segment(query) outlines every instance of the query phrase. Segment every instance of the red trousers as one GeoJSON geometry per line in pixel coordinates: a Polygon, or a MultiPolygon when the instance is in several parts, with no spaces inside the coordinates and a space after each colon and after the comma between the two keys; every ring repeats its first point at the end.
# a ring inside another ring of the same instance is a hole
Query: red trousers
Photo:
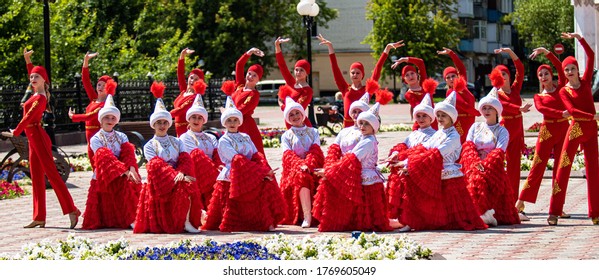
{"type": "Polygon", "coordinates": [[[47,177],[58,199],[62,209],[63,214],[67,214],[77,210],[73,202],[73,200],[54,163],[51,148],[51,142],[48,135],[38,123],[33,125],[29,125],[25,130],[29,143],[29,161],[33,193],[33,220],[42,221],[46,221],[46,189],[44,175],[47,177]]]}
{"type": "Polygon", "coordinates": [[[502,123],[509,133],[509,139],[506,154],[507,169],[506,169],[508,177],[509,185],[512,189],[513,197],[513,203],[515,204],[518,198],[520,177],[521,154],[524,148],[524,133],[523,128],[522,115],[518,115],[517,117],[503,117],[502,123]]]}
{"type": "Polygon", "coordinates": [[[565,201],[566,193],[573,160],[576,152],[579,146],[583,148],[587,182],[588,198],[588,213],[589,217],[599,217],[599,166],[597,132],[598,127],[596,121],[580,121],[574,120],[568,129],[564,142],[556,178],[553,183],[553,190],[549,210],[549,214],[559,216],[563,211],[563,205],[565,201]]]}
{"type": "Polygon", "coordinates": [[[533,164],[528,176],[522,187],[519,198],[520,200],[532,203],[536,202],[540,186],[547,163],[552,151],[553,153],[554,157],[553,179],[556,178],[559,161],[561,157],[563,143],[569,126],[569,123],[566,118],[558,120],[545,120],[541,127],[535,148],[535,155],[533,159],[533,164]]]}
{"type": "Polygon", "coordinates": [[[468,132],[470,128],[474,123],[475,121],[475,117],[467,114],[459,114],[458,118],[455,123],[454,126],[458,132],[460,136],[460,140],[462,144],[466,141],[466,139],[468,132]]]}

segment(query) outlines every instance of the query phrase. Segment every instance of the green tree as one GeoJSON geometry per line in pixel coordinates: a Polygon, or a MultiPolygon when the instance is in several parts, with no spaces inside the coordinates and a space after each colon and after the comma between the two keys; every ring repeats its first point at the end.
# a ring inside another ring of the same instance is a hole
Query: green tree
{"type": "Polygon", "coordinates": [[[573,44],[574,40],[562,40],[560,36],[562,32],[574,32],[573,6],[570,4],[570,0],[514,0],[514,12],[504,17],[504,21],[511,21],[518,33],[520,39],[524,41],[525,47],[531,50],[538,47],[544,47],[551,50],[556,43],[562,43],[565,47],[565,54],[574,54],[573,44]]]}
{"type": "MultiPolygon", "coordinates": [[[[436,51],[446,47],[455,49],[464,31],[456,18],[452,16],[456,14],[456,0],[370,0],[367,6],[366,18],[373,21],[373,28],[364,41],[374,49],[373,58],[378,59],[387,43],[403,40],[406,46],[397,50],[392,54],[399,57],[406,56],[418,57],[424,60],[427,66],[427,72],[430,76],[443,66],[447,65],[448,61],[446,57],[437,55],[436,51]]],[[[383,67],[383,73],[389,71],[389,67],[383,67]]]]}
{"type": "MultiPolygon", "coordinates": [[[[288,36],[294,39],[286,51],[291,51],[301,56],[305,51],[301,40],[305,35],[301,20],[295,9],[297,2],[282,0],[160,0],[154,1],[132,0],[122,0],[117,3],[109,0],[91,0],[87,1],[63,0],[50,4],[51,16],[51,46],[53,83],[58,84],[72,81],[74,75],[80,71],[84,54],[88,51],[100,52],[99,56],[91,62],[90,69],[92,76],[119,72],[121,79],[145,79],[147,72],[152,72],[156,79],[175,79],[178,55],[185,46],[197,51],[185,64],[191,69],[202,58],[205,62],[204,68],[218,76],[229,75],[234,69],[235,62],[242,53],[253,46],[263,49],[268,56],[253,61],[268,67],[274,65],[274,55],[268,53],[276,36],[288,36]]],[[[33,58],[35,64],[43,64],[43,5],[33,0],[17,1],[0,1],[0,79],[9,82],[25,82],[26,73],[21,52],[24,47],[35,50],[33,58]]],[[[322,11],[316,19],[319,25],[326,26],[326,22],[336,17],[336,11],[327,7],[325,2],[318,0],[322,11]]]]}

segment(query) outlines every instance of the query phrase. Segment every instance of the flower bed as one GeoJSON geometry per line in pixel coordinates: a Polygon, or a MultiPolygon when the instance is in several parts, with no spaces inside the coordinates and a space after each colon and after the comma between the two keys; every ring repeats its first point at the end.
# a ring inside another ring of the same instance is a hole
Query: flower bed
{"type": "Polygon", "coordinates": [[[402,124],[404,123],[400,124],[384,125],[380,127],[379,132],[385,132],[404,131],[412,131],[412,125],[410,124],[402,124]]]}
{"type": "MultiPolygon", "coordinates": [[[[529,171],[532,167],[533,162],[535,154],[535,146],[527,146],[522,154],[521,159],[521,171],[529,171]]],[[[584,162],[584,156],[582,151],[577,151],[572,162],[572,170],[576,171],[581,170],[585,167],[584,162]]],[[[554,164],[554,156],[552,152],[548,160],[546,170],[553,170],[554,164]]]]}
{"type": "Polygon", "coordinates": [[[127,240],[122,238],[118,240],[102,244],[71,234],[64,240],[53,241],[46,240],[36,243],[31,243],[24,246],[21,253],[13,256],[1,255],[0,259],[9,260],[31,260],[38,259],[61,260],[156,260],[189,260],[193,259],[210,260],[344,260],[352,259],[373,260],[391,259],[396,260],[430,259],[432,255],[432,251],[410,240],[404,234],[397,237],[389,235],[366,234],[362,233],[359,238],[354,238],[325,235],[314,237],[307,236],[300,240],[283,234],[278,234],[258,239],[252,239],[230,243],[219,243],[213,240],[209,239],[197,243],[187,240],[158,247],[132,248],[127,240]]]}
{"type": "Polygon", "coordinates": [[[11,183],[6,182],[8,181],[0,180],[0,200],[9,199],[20,197],[20,196],[29,194],[29,193],[21,188],[15,180],[11,183]]]}
{"type": "Polygon", "coordinates": [[[86,171],[92,171],[92,169],[91,164],[87,155],[88,154],[80,154],[78,155],[72,156],[69,160],[71,168],[71,172],[86,171]]]}

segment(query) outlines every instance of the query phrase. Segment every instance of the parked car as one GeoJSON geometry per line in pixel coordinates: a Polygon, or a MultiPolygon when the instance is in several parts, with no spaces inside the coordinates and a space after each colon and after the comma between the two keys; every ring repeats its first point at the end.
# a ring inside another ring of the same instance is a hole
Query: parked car
{"type": "MultiPolygon", "coordinates": [[[[442,98],[446,97],[447,87],[446,82],[444,81],[439,83],[436,89],[434,97],[438,97],[442,98]]],[[[475,96],[477,95],[476,92],[475,85],[472,83],[468,82],[467,85],[468,90],[475,96]]]]}
{"type": "Polygon", "coordinates": [[[256,88],[260,94],[260,104],[277,104],[279,88],[285,84],[285,80],[264,80],[256,83],[256,88]]]}

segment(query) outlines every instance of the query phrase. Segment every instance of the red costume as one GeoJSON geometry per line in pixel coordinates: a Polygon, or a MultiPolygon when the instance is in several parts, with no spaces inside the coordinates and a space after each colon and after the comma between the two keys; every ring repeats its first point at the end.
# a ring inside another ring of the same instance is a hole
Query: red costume
{"type": "MultiPolygon", "coordinates": [[[[420,104],[426,93],[423,88],[417,91],[410,89],[405,93],[405,98],[409,103],[411,107],[411,112],[414,108],[414,107],[420,104]]],[[[423,60],[419,58],[412,57],[408,57],[407,63],[415,64],[418,69],[418,73],[420,76],[420,86],[422,87],[422,84],[427,78],[426,68],[423,60]]],[[[402,69],[402,76],[405,76],[405,73],[409,71],[417,72],[412,66],[408,65],[402,69]]],[[[435,119],[431,125],[436,131],[439,128],[435,119]]],[[[417,130],[419,126],[416,121],[414,121],[413,130],[417,130]]],[[[434,101],[431,105],[434,107],[434,101]]],[[[433,100],[433,96],[431,96],[431,100],[433,100]]]]}
{"type": "MultiPolygon", "coordinates": [[[[384,192],[384,184],[378,183],[363,187],[361,175],[362,164],[353,153],[347,153],[338,161],[329,165],[325,164],[325,179],[321,180],[319,188],[314,200],[313,216],[320,221],[318,230],[322,232],[359,230],[360,231],[391,231],[387,214],[387,203],[384,192]]],[[[337,145],[332,145],[329,149],[327,157],[330,163],[342,153],[337,145]]]]}
{"type": "Polygon", "coordinates": [[[135,148],[130,142],[121,144],[120,156],[117,158],[109,148],[103,147],[97,150],[94,156],[97,167],[95,170],[96,178],[91,180],[91,185],[88,194],[82,229],[117,228],[130,228],[136,217],[136,212],[139,192],[141,188],[141,184],[130,181],[126,176],[121,176],[133,166],[138,173],[137,161],[135,157],[135,148]]]}
{"type": "Polygon", "coordinates": [[[104,106],[104,102],[96,102],[98,95],[91,83],[90,75],[88,67],[82,67],[82,80],[83,86],[87,94],[90,101],[89,105],[86,108],[86,114],[73,114],[72,119],[73,122],[85,122],[86,139],[87,143],[88,157],[93,170],[95,166],[94,154],[90,146],[90,141],[91,137],[97,133],[100,129],[100,123],[98,119],[98,113],[100,109],[104,106]]]}
{"type": "Polygon", "coordinates": [[[276,181],[264,180],[271,169],[262,153],[253,154],[251,161],[241,154],[235,155],[231,163],[230,176],[230,182],[218,180],[215,185],[213,195],[208,210],[207,223],[201,228],[211,230],[219,230],[224,232],[243,231],[268,231],[270,227],[275,227],[286,217],[286,205],[276,181]]]}
{"type": "MultiPolygon", "coordinates": [[[[401,204],[403,196],[407,182],[407,176],[403,175],[399,175],[399,168],[395,167],[391,167],[390,174],[388,178],[387,188],[385,189],[386,195],[388,199],[389,205],[389,219],[398,219],[401,215],[401,204]]],[[[405,143],[399,143],[390,150],[389,155],[393,154],[395,151],[399,154],[397,159],[400,161],[407,159],[407,154],[408,148],[405,143]]]]}
{"type": "MultiPolygon", "coordinates": [[[[463,89],[457,89],[456,102],[456,108],[458,111],[458,118],[454,125],[460,136],[461,143],[464,143],[470,127],[474,124],[476,116],[480,116],[480,112],[475,107],[475,97],[468,89],[466,85],[463,89]]],[[[467,74],[466,69],[463,63],[452,50],[448,53],[456,68],[450,67],[446,68],[444,72],[444,78],[450,73],[455,73],[459,76],[454,80],[454,89],[449,88],[446,93],[448,97],[455,88],[455,84],[457,79],[462,78],[467,84],[467,74]],[[452,71],[457,69],[457,73],[452,71]]]]}
{"type": "MultiPolygon", "coordinates": [[[[524,76],[524,67],[521,60],[517,59],[513,61],[516,68],[515,80],[511,86],[511,92],[508,94],[499,88],[498,93],[498,97],[503,107],[501,124],[509,131],[509,140],[506,155],[508,180],[512,189],[513,197],[512,197],[514,205],[518,197],[520,176],[521,155],[525,147],[524,140],[524,135],[522,115],[520,108],[522,105],[522,99],[520,95],[524,76]]],[[[500,64],[498,69],[509,74],[508,68],[500,64]]]]}
{"type": "MultiPolygon", "coordinates": [[[[160,157],[156,156],[149,161],[147,165],[147,183],[143,185],[139,199],[137,214],[135,221],[134,233],[179,233],[183,232],[188,211],[191,209],[200,209],[204,207],[194,207],[190,201],[190,197],[194,197],[197,191],[197,185],[183,181],[173,183],[175,177],[179,172],[193,177],[194,173],[193,161],[187,152],[180,152],[175,169],[160,157]]],[[[190,223],[197,229],[201,224],[201,212],[191,210],[189,219],[190,223]]],[[[199,201],[194,199],[194,203],[202,203],[199,201]]]]}
{"type": "MultiPolygon", "coordinates": [[[[60,203],[63,214],[67,214],[78,211],[66,186],[57,170],[53,160],[52,149],[52,145],[49,137],[42,127],[41,122],[42,117],[47,105],[47,100],[44,95],[34,94],[23,104],[23,118],[14,130],[13,135],[19,136],[24,130],[27,137],[29,145],[29,161],[32,184],[33,208],[33,221],[46,221],[46,188],[44,175],[47,177],[60,203]]],[[[27,64],[28,73],[31,74],[35,67],[31,64],[27,64]]],[[[48,81],[44,71],[44,80],[48,81]]]]}
{"type": "Polygon", "coordinates": [[[287,205],[287,215],[282,224],[300,225],[304,219],[299,195],[301,188],[306,188],[310,190],[311,198],[311,202],[315,194],[318,187],[318,178],[311,173],[314,169],[323,167],[324,163],[324,155],[319,145],[313,144],[306,155],[303,159],[293,152],[293,150],[286,150],[283,155],[282,164],[283,169],[280,186],[282,193],[287,205]],[[307,172],[300,170],[303,165],[307,166],[309,171],[307,172]]]}
{"type": "Polygon", "coordinates": [[[222,165],[221,161],[218,154],[217,149],[214,149],[212,158],[209,158],[201,149],[197,148],[190,153],[193,163],[196,176],[195,184],[197,184],[199,191],[197,194],[198,197],[192,199],[200,199],[204,210],[207,210],[214,190],[214,184],[216,183],[216,179],[219,173],[218,167],[222,165]]]}
{"type": "Polygon", "coordinates": [[[471,141],[468,141],[463,144],[460,162],[462,165],[468,185],[469,192],[479,212],[479,215],[483,215],[488,209],[494,209],[494,216],[498,224],[503,225],[520,224],[518,213],[511,198],[514,196],[507,180],[507,174],[504,168],[504,162],[505,152],[500,148],[496,148],[486,155],[485,159],[481,160],[475,144],[471,141]],[[483,165],[484,171],[481,171],[475,166],[479,164],[483,165]]]}
{"type": "MultiPolygon", "coordinates": [[[[580,80],[580,86],[576,89],[566,85],[559,92],[562,100],[567,110],[572,116],[573,120],[566,134],[562,150],[562,156],[560,159],[557,173],[557,177],[554,181],[553,186],[553,193],[550,204],[549,214],[557,216],[562,214],[569,179],[574,156],[579,146],[581,146],[584,152],[585,167],[587,183],[588,197],[588,216],[594,218],[599,217],[599,167],[598,158],[597,123],[594,119],[596,113],[591,88],[593,73],[593,67],[595,59],[593,51],[584,38],[579,40],[584,49],[587,57],[585,73],[580,80]]],[[[575,59],[571,58],[566,58],[562,63],[563,68],[569,64],[574,64],[578,67],[575,59]]]]}
{"type": "MultiPolygon", "coordinates": [[[[188,130],[188,123],[186,119],[186,114],[187,110],[191,107],[195,98],[196,93],[185,95],[188,91],[186,78],[185,75],[185,59],[179,59],[178,62],[177,73],[177,77],[180,90],[180,94],[176,98],[173,103],[174,107],[170,112],[173,117],[175,121],[175,129],[178,138],[180,136],[188,130]]],[[[202,81],[204,78],[204,73],[199,69],[195,69],[189,74],[196,74],[202,81]]]]}
{"type": "Polygon", "coordinates": [[[426,149],[422,144],[408,150],[408,176],[406,176],[406,185],[401,208],[400,222],[416,230],[442,229],[449,230],[458,229],[467,230],[486,229],[487,227],[481,219],[466,188],[466,183],[463,176],[442,180],[443,162],[443,157],[437,148],[426,149]]]}
{"type": "Polygon", "coordinates": [[[264,148],[261,134],[255,121],[252,115],[259,103],[260,93],[255,89],[244,91],[245,79],[244,72],[244,66],[250,57],[247,53],[244,53],[236,63],[236,79],[237,89],[231,96],[238,110],[242,112],[243,116],[243,122],[238,131],[248,134],[259,152],[264,153],[264,148]]]}
{"type": "MultiPolygon", "coordinates": [[[[279,69],[285,81],[288,86],[294,89],[289,96],[295,101],[301,104],[306,112],[309,105],[313,97],[313,90],[310,86],[297,88],[295,86],[296,82],[295,79],[288,70],[284,57],[281,51],[276,54],[276,58],[279,69]]],[[[310,118],[305,118],[304,124],[309,127],[313,127],[309,119],[310,118]]],[[[285,110],[284,98],[282,107],[281,105],[281,110],[285,110]]],[[[285,122],[287,128],[288,130],[291,126],[289,123],[285,122]]],[[[309,75],[310,69],[304,69],[309,75]]]]}
{"type": "MultiPolygon", "coordinates": [[[[351,119],[349,109],[351,105],[354,101],[359,100],[363,96],[366,91],[366,87],[362,87],[357,90],[347,84],[339,67],[338,64],[335,53],[331,53],[333,54],[329,54],[331,66],[335,81],[339,91],[343,94],[344,114],[344,127],[350,127],[354,125],[354,121],[351,119]]],[[[385,62],[388,57],[387,53],[383,52],[376,65],[372,74],[371,79],[374,81],[378,82],[381,74],[381,70],[385,62]]],[[[365,73],[362,65],[358,63],[355,63],[351,65],[358,64],[362,67],[355,67],[360,69],[363,75],[366,76],[366,73],[365,73]]],[[[370,93],[371,96],[374,93],[370,93]]]]}
{"type": "Polygon", "coordinates": [[[543,122],[540,129],[535,149],[535,155],[533,159],[533,164],[526,180],[523,185],[520,193],[519,200],[535,203],[537,198],[540,186],[549,157],[553,153],[554,162],[553,175],[554,180],[557,174],[557,166],[561,157],[562,149],[569,125],[568,118],[563,118],[563,113],[566,109],[559,95],[560,89],[564,86],[567,81],[562,68],[561,63],[557,57],[552,53],[548,53],[547,57],[551,62],[555,68],[558,74],[558,84],[553,92],[547,92],[545,91],[534,96],[534,103],[537,110],[543,114],[543,122]]]}

